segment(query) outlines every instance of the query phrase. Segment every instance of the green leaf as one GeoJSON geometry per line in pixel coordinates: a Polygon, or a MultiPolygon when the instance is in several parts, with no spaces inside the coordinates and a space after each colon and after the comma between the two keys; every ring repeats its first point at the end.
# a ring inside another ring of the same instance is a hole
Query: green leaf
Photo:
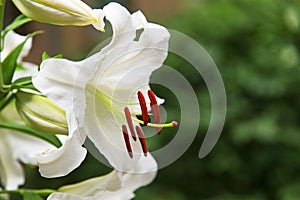
{"type": "Polygon", "coordinates": [[[30,128],[28,126],[14,123],[10,122],[6,122],[4,123],[0,123],[0,128],[6,128],[22,132],[33,136],[44,140],[57,147],[63,146],[62,145],[60,141],[55,135],[43,133],[30,128]]]}
{"type": "Polygon", "coordinates": [[[14,49],[5,59],[2,64],[2,68],[3,80],[4,84],[8,85],[10,84],[14,73],[16,69],[17,65],[16,61],[20,54],[27,40],[32,37],[36,35],[41,33],[41,31],[37,31],[33,33],[28,35],[25,40],[14,49]]]}
{"type": "Polygon", "coordinates": [[[24,24],[29,22],[33,20],[23,15],[18,15],[20,16],[16,17],[14,21],[5,28],[3,32],[3,37],[2,35],[3,39],[7,33],[8,32],[11,30],[13,30],[23,25],[24,24]]]}
{"type": "Polygon", "coordinates": [[[29,192],[25,191],[23,197],[24,197],[23,200],[43,200],[40,196],[35,193],[31,192],[29,192]]]}
{"type": "Polygon", "coordinates": [[[32,80],[31,76],[27,76],[29,77],[22,77],[14,81],[13,84],[18,84],[31,83],[31,78],[32,80]]]}

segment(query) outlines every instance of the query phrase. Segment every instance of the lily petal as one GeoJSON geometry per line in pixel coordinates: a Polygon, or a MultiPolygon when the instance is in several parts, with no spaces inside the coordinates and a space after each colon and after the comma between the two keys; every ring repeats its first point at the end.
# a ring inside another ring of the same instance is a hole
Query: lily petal
{"type": "Polygon", "coordinates": [[[94,72],[95,69],[86,67],[83,66],[87,63],[82,62],[73,62],[66,59],[47,59],[41,63],[40,70],[38,74],[33,75],[32,80],[34,86],[40,90],[46,96],[53,102],[59,106],[63,109],[67,111],[73,111],[75,107],[82,111],[84,110],[85,101],[84,94],[84,85],[90,78],[94,72]],[[77,104],[77,102],[81,102],[77,104]]]}
{"type": "Polygon", "coordinates": [[[25,69],[20,70],[16,70],[15,72],[12,80],[14,81],[18,79],[23,77],[27,77],[31,76],[36,73],[38,72],[38,66],[32,63],[28,62],[23,62],[21,63],[24,68],[25,69]]]}
{"type": "MultiPolygon", "coordinates": [[[[116,200],[124,200],[131,199],[135,196],[133,192],[140,187],[144,186],[152,182],[156,175],[156,172],[150,172],[141,174],[127,173],[119,172],[114,170],[110,173],[104,176],[99,177],[90,179],[79,183],[62,187],[58,189],[59,192],[50,195],[47,200],[61,199],[62,200],[95,200],[99,199],[116,200]]],[[[135,171],[141,171],[140,168],[148,169],[157,167],[156,162],[154,166],[150,166],[155,163],[140,162],[136,167],[135,171]]]]}
{"type": "MultiPolygon", "coordinates": [[[[6,33],[4,40],[4,47],[2,51],[1,52],[1,61],[2,61],[8,56],[10,52],[14,49],[20,44],[25,41],[25,40],[27,36],[23,36],[16,33],[12,30],[6,33]]],[[[31,48],[32,44],[32,38],[29,38],[26,42],[18,59],[17,62],[20,62],[23,58],[27,56],[31,48]]]]}
{"type": "Polygon", "coordinates": [[[65,140],[62,147],[58,148],[59,149],[54,148],[48,149],[48,150],[35,155],[35,158],[39,167],[39,170],[42,176],[49,178],[65,176],[78,167],[85,158],[87,153],[87,151],[82,145],[85,139],[85,134],[81,134],[84,132],[76,129],[74,125],[70,126],[70,122],[71,123],[75,121],[69,120],[68,125],[71,129],[68,136],[65,140]]]}
{"type": "MultiPolygon", "coordinates": [[[[167,55],[169,35],[168,31],[163,27],[159,25],[150,23],[147,22],[143,14],[139,11],[131,15],[123,7],[116,3],[111,3],[103,8],[107,20],[109,20],[112,25],[114,33],[111,43],[95,56],[90,58],[93,59],[98,63],[97,70],[93,78],[96,84],[105,92],[118,99],[124,101],[137,101],[136,90],[147,89],[142,91],[145,95],[149,89],[148,85],[150,77],[153,71],[161,66],[167,55]],[[136,36],[136,32],[139,28],[143,30],[138,41],[135,41],[136,36]],[[131,94],[131,98],[128,99],[129,94],[131,94]],[[103,60],[103,55],[105,55],[103,60]]],[[[159,101],[160,103],[164,101],[159,101]]]]}
{"type": "MultiPolygon", "coordinates": [[[[134,159],[131,159],[128,155],[120,128],[122,126],[118,123],[116,123],[113,114],[108,111],[103,105],[97,103],[97,106],[93,108],[88,106],[86,109],[85,121],[84,122],[85,126],[84,127],[89,137],[94,143],[99,150],[106,158],[111,165],[117,170],[126,172],[139,173],[144,173],[149,171],[155,171],[155,168],[149,169],[139,168],[135,168],[136,164],[140,162],[144,162],[153,163],[148,166],[155,166],[155,160],[151,155],[146,157],[143,156],[141,147],[139,143],[131,140],[131,145],[134,155],[133,154],[134,159]]],[[[91,99],[89,95],[87,95],[87,105],[95,105],[94,102],[88,101],[91,99]]]]}
{"type": "Polygon", "coordinates": [[[6,140],[0,135],[1,142],[0,143],[0,152],[1,150],[0,159],[0,173],[1,181],[4,187],[9,190],[17,189],[19,185],[23,185],[25,181],[24,174],[21,164],[16,161],[12,155],[11,149],[10,149],[6,140]]]}

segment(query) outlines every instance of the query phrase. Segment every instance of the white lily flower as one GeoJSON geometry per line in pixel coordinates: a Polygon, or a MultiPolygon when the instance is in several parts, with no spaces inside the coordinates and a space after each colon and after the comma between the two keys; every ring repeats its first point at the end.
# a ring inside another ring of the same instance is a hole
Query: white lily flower
{"type": "Polygon", "coordinates": [[[83,26],[93,24],[95,28],[104,32],[103,13],[101,9],[93,9],[91,8],[81,0],[69,0],[65,1],[59,0],[13,0],[14,3],[19,10],[25,15],[30,18],[37,21],[42,22],[59,25],[72,25],[83,26]]]}
{"type": "MultiPolygon", "coordinates": [[[[112,172],[104,176],[94,178],[75,184],[64,186],[58,189],[58,191],[50,195],[46,200],[58,200],[56,199],[65,200],[121,200],[126,200],[131,199],[135,196],[133,192],[140,187],[144,186],[152,182],[155,177],[156,172],[152,172],[141,174],[126,173],[120,172],[113,170],[112,172]]],[[[137,168],[152,170],[157,167],[152,165],[156,163],[150,163],[145,162],[137,164],[136,168],[137,168]]],[[[139,169],[135,171],[140,171],[139,169]]]]}
{"type": "Polygon", "coordinates": [[[136,168],[138,162],[155,162],[152,156],[148,154],[144,136],[139,124],[156,127],[159,132],[162,127],[172,127],[177,125],[174,121],[168,124],[160,124],[158,105],[164,101],[160,99],[157,100],[153,93],[149,92],[150,101],[146,101],[144,97],[149,89],[148,85],[151,73],[161,66],[167,55],[169,35],[168,31],[162,26],[147,22],[141,11],[131,14],[123,7],[116,3],[111,3],[103,8],[105,17],[111,24],[114,32],[111,42],[99,52],[88,58],[78,62],[74,62],[64,59],[48,59],[42,62],[40,72],[33,77],[33,84],[52,101],[65,110],[71,116],[68,120],[73,122],[68,126],[77,129],[81,136],[82,145],[86,134],[114,168],[119,171],[142,173],[156,170],[136,168]],[[156,124],[147,123],[150,105],[152,110],[156,124]],[[135,115],[142,109],[143,120],[139,120],[135,115]],[[143,30],[138,40],[135,32],[139,29],[143,30]],[[127,125],[132,134],[131,138],[128,134],[127,125]],[[140,141],[136,141],[137,133],[140,141]]]}
{"type": "MultiPolygon", "coordinates": [[[[1,128],[0,131],[0,178],[1,182],[6,189],[10,190],[17,189],[19,185],[24,184],[25,179],[22,165],[21,165],[20,161],[24,163],[36,165],[35,157],[35,153],[44,151],[52,147],[52,145],[45,141],[29,135],[24,134],[19,132],[1,128]]],[[[0,120],[11,121],[22,123],[21,119],[19,118],[17,113],[13,104],[9,104],[1,113],[0,120]]]]}

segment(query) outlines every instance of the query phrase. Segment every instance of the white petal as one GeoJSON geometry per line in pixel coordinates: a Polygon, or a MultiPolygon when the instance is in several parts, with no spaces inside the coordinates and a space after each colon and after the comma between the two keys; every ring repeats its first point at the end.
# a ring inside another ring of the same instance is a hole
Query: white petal
{"type": "Polygon", "coordinates": [[[65,59],[58,59],[53,58],[47,59],[41,63],[41,69],[38,73],[34,75],[32,81],[35,87],[52,101],[66,111],[71,111],[75,108],[77,108],[78,112],[77,116],[80,116],[84,109],[85,102],[84,93],[83,89],[84,85],[93,73],[93,69],[85,66],[83,62],[75,62],[69,61],[65,59]]]}
{"type": "Polygon", "coordinates": [[[22,62],[22,66],[25,68],[21,70],[16,70],[15,72],[12,80],[14,81],[20,78],[25,77],[31,76],[36,73],[38,72],[38,66],[32,63],[28,62],[22,62]]]}
{"type": "Polygon", "coordinates": [[[35,160],[36,158],[39,168],[39,170],[42,176],[49,178],[64,176],[68,174],[80,165],[85,158],[87,153],[86,149],[82,147],[82,145],[85,139],[85,135],[83,131],[79,131],[75,125],[70,123],[75,123],[73,117],[69,117],[70,120],[68,126],[71,127],[69,134],[67,138],[59,149],[53,148],[35,155],[35,160]]]}
{"type": "Polygon", "coordinates": [[[10,148],[13,149],[13,157],[17,160],[19,160],[23,162],[23,163],[32,164],[36,165],[37,164],[35,159],[34,158],[35,153],[38,152],[43,151],[49,148],[53,147],[54,146],[42,140],[32,136],[27,135],[23,133],[19,133],[14,131],[11,132],[7,133],[7,139],[10,145],[10,148]]]}
{"type": "Polygon", "coordinates": [[[101,31],[104,32],[105,30],[104,31],[105,24],[103,20],[104,20],[104,13],[102,9],[93,9],[93,11],[91,12],[93,12],[95,16],[98,20],[96,23],[92,24],[96,29],[101,31]]]}
{"type": "MultiPolygon", "coordinates": [[[[152,182],[155,177],[156,172],[140,174],[128,173],[113,171],[112,172],[104,176],[87,180],[76,184],[65,186],[59,188],[58,193],[54,193],[49,196],[47,200],[53,200],[57,199],[66,200],[84,200],[91,199],[99,200],[97,199],[108,200],[126,200],[134,198],[134,191],[140,187],[144,186],[152,182]]],[[[136,167],[136,170],[141,171],[137,168],[149,168],[149,163],[144,163],[140,162],[136,167]]]]}
{"type": "MultiPolygon", "coordinates": [[[[87,100],[87,104],[84,121],[83,125],[86,132],[91,140],[99,150],[106,158],[111,165],[118,171],[141,173],[147,172],[148,169],[144,169],[140,168],[136,169],[134,168],[141,159],[145,162],[152,163],[148,166],[156,166],[155,161],[152,156],[149,155],[145,158],[142,152],[142,149],[139,141],[134,141],[130,136],[130,141],[133,153],[133,160],[128,154],[125,144],[121,128],[122,124],[119,120],[118,113],[112,113],[100,102],[95,97],[92,89],[90,88],[86,93],[87,100]]],[[[155,168],[148,170],[155,171],[155,168]]]]}
{"type": "MultiPolygon", "coordinates": [[[[113,31],[113,35],[112,40],[109,45],[108,45],[104,48],[101,50],[101,54],[109,54],[111,50],[117,47],[124,46],[126,46],[131,43],[131,42],[135,37],[135,30],[131,27],[133,26],[130,14],[126,9],[126,8],[117,3],[112,2],[114,3],[109,3],[108,5],[104,6],[103,10],[105,15],[105,17],[112,25],[113,31]]],[[[118,55],[117,53],[116,56],[118,55]]]]}
{"type": "Polygon", "coordinates": [[[42,152],[35,157],[37,161],[41,175],[48,178],[58,177],[67,175],[81,164],[85,157],[87,152],[85,148],[81,147],[81,142],[79,138],[73,136],[73,137],[66,141],[64,145],[61,148],[57,149],[52,149],[48,151],[42,152]]]}
{"type": "MultiPolygon", "coordinates": [[[[25,41],[26,37],[27,36],[23,36],[16,33],[12,30],[6,34],[6,35],[4,39],[4,47],[2,51],[1,52],[1,61],[3,61],[11,52],[13,50],[20,44],[25,41]]],[[[23,57],[27,56],[31,48],[32,44],[32,38],[29,38],[26,42],[22,51],[18,59],[18,63],[19,62],[23,59],[23,57]]]]}
{"type": "Polygon", "coordinates": [[[19,185],[25,184],[24,183],[25,179],[24,177],[24,173],[22,167],[18,161],[13,157],[13,153],[10,148],[9,144],[5,138],[5,137],[1,136],[1,134],[5,134],[1,132],[0,135],[0,153],[1,151],[0,158],[0,178],[2,183],[6,189],[11,190],[17,189],[19,185]]]}
{"type": "Polygon", "coordinates": [[[111,22],[114,32],[114,33],[111,43],[100,52],[92,57],[95,61],[99,57],[104,58],[98,61],[97,70],[93,78],[94,82],[98,84],[98,88],[120,100],[127,101],[129,96],[136,95],[137,90],[147,87],[149,82],[150,77],[153,71],[161,66],[167,55],[168,47],[169,33],[164,27],[154,24],[148,23],[142,13],[138,12],[131,15],[121,6],[115,3],[111,3],[103,8],[107,19],[111,22]],[[136,34],[136,30],[142,28],[144,29],[138,41],[134,41],[136,34]]]}

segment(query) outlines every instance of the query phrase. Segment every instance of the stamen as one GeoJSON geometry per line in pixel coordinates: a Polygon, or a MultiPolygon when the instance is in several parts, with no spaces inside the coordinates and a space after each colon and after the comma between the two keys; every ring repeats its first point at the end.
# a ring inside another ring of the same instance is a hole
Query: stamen
{"type": "Polygon", "coordinates": [[[123,135],[126,147],[127,150],[130,157],[133,158],[133,154],[131,146],[129,139],[129,137],[126,125],[123,124],[122,127],[123,135]]]}
{"type": "Polygon", "coordinates": [[[155,95],[152,90],[148,90],[148,94],[150,101],[150,105],[157,104],[157,101],[155,95]]]}
{"type": "Polygon", "coordinates": [[[142,128],[140,126],[136,126],[136,130],[139,136],[139,138],[142,148],[145,158],[147,155],[148,150],[147,147],[145,138],[142,128]]]}
{"type": "Polygon", "coordinates": [[[136,141],[136,135],[132,120],[130,111],[128,107],[125,107],[124,110],[127,122],[128,125],[132,136],[133,140],[136,141]]]}
{"type": "MultiPolygon", "coordinates": [[[[156,124],[160,124],[161,123],[160,116],[160,110],[158,105],[157,102],[155,95],[153,92],[154,91],[148,90],[148,96],[150,100],[150,105],[153,115],[154,121],[156,124]]],[[[161,132],[162,128],[158,128],[156,129],[157,131],[158,136],[161,132]]]]}
{"type": "Polygon", "coordinates": [[[138,97],[142,113],[142,118],[145,126],[146,125],[148,124],[148,112],[145,99],[141,91],[138,91],[138,97]]]}

